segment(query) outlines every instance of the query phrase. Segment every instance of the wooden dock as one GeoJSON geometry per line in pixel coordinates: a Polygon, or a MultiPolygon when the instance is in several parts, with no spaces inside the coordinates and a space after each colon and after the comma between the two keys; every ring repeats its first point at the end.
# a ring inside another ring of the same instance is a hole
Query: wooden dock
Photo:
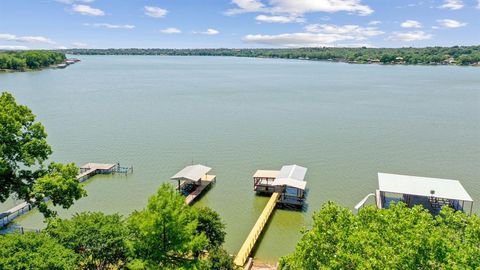
{"type": "Polygon", "coordinates": [[[201,184],[191,193],[187,196],[186,195],[185,201],[187,205],[191,205],[200,195],[201,197],[202,192],[207,188],[213,183],[216,181],[216,176],[214,175],[206,175],[201,178],[201,184]]]}
{"type": "Polygon", "coordinates": [[[85,181],[91,177],[97,174],[126,173],[133,172],[133,166],[131,167],[122,167],[119,163],[115,164],[90,163],[88,163],[80,167],[80,172],[78,176],[77,175],[77,179],[80,183],[85,181]]]}
{"type": "Polygon", "coordinates": [[[28,202],[24,202],[0,214],[0,228],[3,227],[17,217],[31,210],[31,206],[28,202]]]}
{"type": "Polygon", "coordinates": [[[247,260],[249,255],[256,243],[271,215],[273,211],[280,196],[280,192],[274,192],[268,202],[257,221],[240,249],[234,261],[235,264],[241,267],[244,265],[247,260]]]}
{"type": "MultiPolygon", "coordinates": [[[[99,174],[124,173],[133,172],[133,167],[122,167],[119,163],[115,164],[89,163],[88,163],[80,167],[80,171],[76,178],[79,182],[83,182],[95,175],[99,174]]],[[[30,203],[24,202],[0,214],[0,228],[4,227],[14,219],[23,214],[31,210],[32,206],[30,203]]],[[[46,197],[45,200],[49,200],[46,197]]]]}

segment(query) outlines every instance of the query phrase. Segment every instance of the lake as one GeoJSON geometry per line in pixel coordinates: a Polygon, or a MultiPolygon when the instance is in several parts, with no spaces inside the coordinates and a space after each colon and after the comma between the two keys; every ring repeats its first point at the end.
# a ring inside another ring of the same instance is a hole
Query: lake
{"type": "MultiPolygon", "coordinates": [[[[80,165],[88,162],[117,163],[135,168],[131,175],[97,176],[86,182],[88,197],[81,199],[70,210],[59,210],[60,217],[70,217],[74,212],[89,211],[118,212],[125,215],[146,205],[148,197],[164,182],[186,165],[201,163],[213,168],[212,173],[217,175],[217,184],[195,205],[211,207],[219,213],[227,225],[226,249],[236,254],[269,198],[254,196],[252,174],[258,169],[280,169],[281,165],[296,164],[307,167],[307,206],[304,212],[276,210],[256,248],[255,257],[271,262],[292,251],[301,236],[300,229],[310,226],[312,214],[325,202],[332,200],[352,209],[355,204],[377,187],[377,172],[384,172],[455,179],[459,179],[475,201],[480,199],[480,69],[467,67],[353,65],[336,63],[289,60],[216,57],[116,56],[79,56],[82,62],[61,70],[0,74],[0,90],[8,90],[16,96],[18,102],[29,106],[45,126],[54,152],[52,160],[80,165]]],[[[18,219],[18,223],[27,228],[42,228],[42,216],[33,212],[18,219]]],[[[1,211],[13,206],[14,202],[10,200],[0,206],[1,211]]]]}

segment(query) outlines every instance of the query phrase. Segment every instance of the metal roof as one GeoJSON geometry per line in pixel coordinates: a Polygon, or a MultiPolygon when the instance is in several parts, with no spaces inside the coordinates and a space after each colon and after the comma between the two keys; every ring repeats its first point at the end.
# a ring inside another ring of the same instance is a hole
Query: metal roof
{"type": "Polygon", "coordinates": [[[273,183],[273,185],[278,186],[282,186],[284,185],[304,190],[306,186],[306,181],[304,181],[305,176],[307,171],[307,168],[296,165],[287,165],[282,167],[277,177],[273,183]]]}
{"type": "Polygon", "coordinates": [[[278,176],[279,172],[278,170],[257,170],[253,176],[253,178],[276,178],[278,176]]]}
{"type": "Polygon", "coordinates": [[[197,164],[199,165],[194,165],[188,166],[183,169],[173,176],[170,178],[173,180],[186,180],[197,181],[199,180],[208,173],[211,169],[212,168],[203,165],[197,164]]]}
{"type": "Polygon", "coordinates": [[[289,178],[297,180],[304,181],[305,176],[307,171],[307,168],[296,165],[286,165],[281,168],[281,169],[277,177],[277,179],[282,178],[289,178]]]}
{"type": "Polygon", "coordinates": [[[289,178],[277,178],[273,183],[274,186],[281,186],[285,185],[291,187],[297,188],[298,189],[305,190],[306,184],[307,182],[305,181],[297,180],[289,178]]]}
{"type": "Polygon", "coordinates": [[[413,176],[393,174],[383,173],[378,173],[379,190],[383,192],[414,195],[418,196],[442,198],[446,199],[466,201],[472,202],[473,200],[458,180],[443,179],[413,176]]]}

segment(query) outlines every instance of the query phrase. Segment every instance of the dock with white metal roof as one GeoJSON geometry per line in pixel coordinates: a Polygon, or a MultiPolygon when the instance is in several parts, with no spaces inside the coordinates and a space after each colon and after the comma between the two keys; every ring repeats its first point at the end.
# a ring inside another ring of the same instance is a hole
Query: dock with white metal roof
{"type": "Polygon", "coordinates": [[[240,267],[244,266],[251,252],[255,246],[257,241],[262,233],[273,211],[277,205],[298,208],[302,208],[305,198],[306,181],[304,179],[308,169],[297,165],[286,165],[279,170],[257,170],[253,176],[254,192],[261,194],[266,194],[271,196],[264,209],[251,230],[236,256],[233,262],[240,267]]]}
{"type": "Polygon", "coordinates": [[[170,179],[178,182],[177,189],[181,194],[185,195],[185,200],[186,204],[190,205],[201,196],[203,192],[207,190],[212,184],[216,182],[216,175],[208,175],[208,173],[212,168],[199,164],[186,167],[170,178],[170,179]]]}
{"type": "Polygon", "coordinates": [[[401,201],[410,207],[416,205],[422,205],[433,214],[437,214],[443,206],[449,206],[456,210],[465,211],[465,202],[470,203],[470,213],[472,212],[473,206],[473,199],[458,180],[425,177],[384,173],[378,173],[378,188],[375,192],[368,195],[354,207],[357,210],[365,204],[369,197],[375,196],[375,201],[378,208],[388,208],[391,203],[395,203],[401,201]]]}

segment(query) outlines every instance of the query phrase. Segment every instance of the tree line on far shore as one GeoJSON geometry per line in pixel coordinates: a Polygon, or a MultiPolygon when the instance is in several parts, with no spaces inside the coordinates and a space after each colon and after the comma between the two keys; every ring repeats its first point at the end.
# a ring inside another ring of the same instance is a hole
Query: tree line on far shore
{"type": "Polygon", "coordinates": [[[61,52],[72,54],[85,55],[159,55],[182,56],[223,56],[246,57],[273,58],[299,59],[314,60],[322,60],[353,63],[375,63],[390,64],[435,65],[439,64],[452,65],[477,65],[480,61],[480,46],[454,46],[452,47],[435,47],[415,48],[411,47],[399,48],[347,48],[329,47],[307,48],[265,49],[229,49],[225,48],[213,49],[157,49],[153,48],[149,49],[132,48],[120,49],[75,49],[61,50],[61,52]]]}
{"type": "Polygon", "coordinates": [[[37,51],[8,51],[0,52],[0,70],[8,70],[17,71],[34,70],[43,68],[48,67],[52,65],[63,63],[66,58],[64,53],[48,51],[39,50],[37,51]]]}

